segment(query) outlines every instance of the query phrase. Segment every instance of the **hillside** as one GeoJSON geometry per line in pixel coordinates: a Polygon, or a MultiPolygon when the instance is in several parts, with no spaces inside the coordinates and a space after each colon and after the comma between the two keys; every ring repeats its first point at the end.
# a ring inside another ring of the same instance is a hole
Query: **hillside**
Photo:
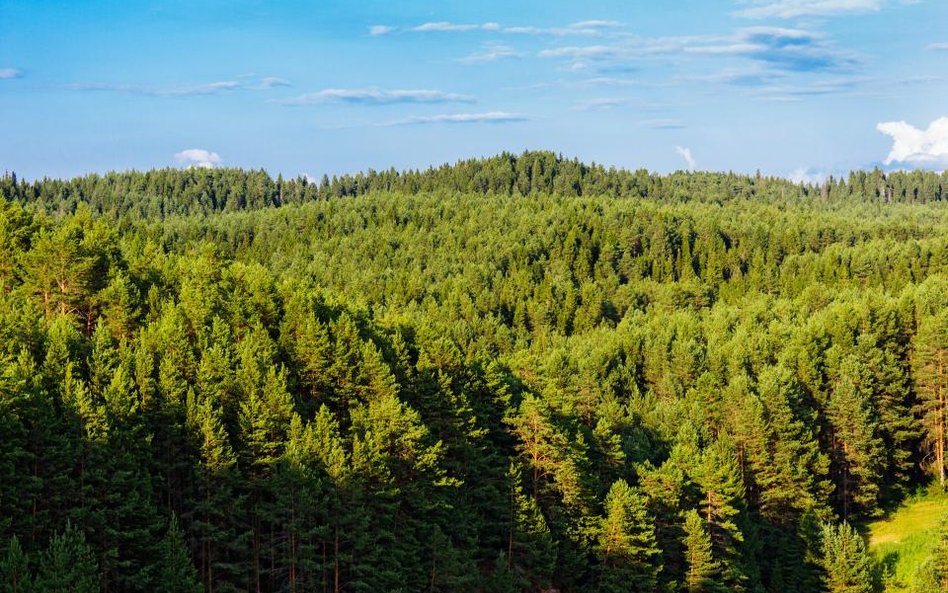
{"type": "MultiPolygon", "coordinates": [[[[925,485],[945,467],[944,398],[948,352],[948,204],[933,190],[924,201],[862,194],[839,182],[819,188],[733,174],[646,175],[648,195],[603,191],[459,191],[455,182],[509,155],[418,174],[432,186],[298,197],[260,172],[169,170],[27,184],[4,178],[0,224],[0,584],[28,582],[41,591],[80,581],[84,592],[245,591],[620,592],[821,592],[827,579],[863,592],[871,581],[872,559],[852,526],[863,527],[925,485]]],[[[908,567],[926,507],[940,502],[913,501],[889,523],[871,523],[873,554],[900,553],[896,565],[908,567]]],[[[902,174],[881,178],[886,187],[911,178],[934,184],[939,176],[902,174]]]]}

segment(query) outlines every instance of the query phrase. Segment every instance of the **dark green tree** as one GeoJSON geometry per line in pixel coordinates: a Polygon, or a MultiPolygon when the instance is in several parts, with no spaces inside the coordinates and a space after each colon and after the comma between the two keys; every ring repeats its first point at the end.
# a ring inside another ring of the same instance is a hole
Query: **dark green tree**
{"type": "Polygon", "coordinates": [[[872,593],[872,560],[867,551],[863,539],[847,522],[837,525],[825,523],[822,529],[823,555],[823,565],[826,572],[826,587],[830,593],[872,593]]]}
{"type": "Polygon", "coordinates": [[[38,565],[35,583],[35,590],[51,593],[100,593],[100,580],[94,552],[86,542],[83,534],[69,523],[63,532],[52,537],[46,551],[42,556],[38,565]]]}
{"type": "Polygon", "coordinates": [[[630,488],[625,481],[620,480],[614,483],[607,494],[604,505],[605,514],[601,519],[597,531],[597,554],[600,560],[599,590],[608,592],[631,591],[650,593],[656,590],[658,575],[662,568],[659,559],[660,551],[656,543],[653,522],[647,511],[646,502],[642,494],[630,488]]]}
{"type": "Polygon", "coordinates": [[[5,555],[0,558],[0,593],[31,593],[33,589],[33,581],[29,566],[29,560],[17,537],[13,536],[10,540],[5,555]]]}
{"type": "Polygon", "coordinates": [[[161,544],[158,570],[153,591],[157,593],[200,593],[204,590],[198,577],[197,572],[190,558],[189,550],[182,531],[178,525],[177,517],[173,514],[168,529],[161,544]]]}

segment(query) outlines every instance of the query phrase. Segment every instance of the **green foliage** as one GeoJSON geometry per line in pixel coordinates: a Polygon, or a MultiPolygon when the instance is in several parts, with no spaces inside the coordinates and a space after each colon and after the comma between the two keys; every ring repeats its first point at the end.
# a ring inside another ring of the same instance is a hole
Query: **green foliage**
{"type": "Polygon", "coordinates": [[[5,556],[0,557],[0,593],[30,593],[33,589],[33,581],[29,566],[29,560],[22,548],[17,537],[13,535],[8,544],[5,556]]]}
{"type": "MultiPolygon", "coordinates": [[[[895,506],[944,470],[948,280],[948,178],[931,173],[857,172],[819,187],[779,179],[714,173],[657,175],[587,165],[546,152],[528,152],[400,173],[390,170],[311,181],[272,179],[262,171],[171,169],[27,183],[0,177],[0,583],[130,593],[164,590],[227,592],[513,591],[819,591],[823,572],[838,586],[865,590],[866,557],[848,525],[820,530],[820,522],[863,522],[895,506]]],[[[935,554],[915,581],[933,586],[941,579],[935,554]]],[[[897,564],[888,582],[907,579],[897,564]]],[[[929,555],[919,542],[916,565],[929,555]]]]}
{"type": "Polygon", "coordinates": [[[684,542],[686,564],[687,568],[683,579],[684,589],[689,593],[706,593],[722,590],[719,579],[721,566],[713,556],[711,539],[705,522],[696,511],[692,510],[685,513],[684,532],[684,542]]]}
{"type": "Polygon", "coordinates": [[[161,545],[159,564],[155,585],[153,590],[157,593],[199,593],[204,590],[198,579],[196,571],[190,559],[188,550],[184,535],[178,524],[177,517],[173,515],[170,524],[161,545]]]}
{"type": "Polygon", "coordinates": [[[626,482],[620,480],[613,484],[604,500],[605,513],[597,530],[597,551],[601,558],[600,590],[609,592],[622,591],[631,591],[651,592],[655,590],[661,566],[657,561],[660,551],[656,544],[652,520],[648,514],[643,496],[630,488],[626,482]]]}
{"type": "Polygon", "coordinates": [[[53,535],[47,549],[40,559],[35,582],[35,590],[53,593],[97,593],[101,590],[97,566],[92,548],[86,543],[84,535],[71,524],[67,524],[62,534],[53,535]]]}
{"type": "Polygon", "coordinates": [[[824,558],[823,565],[826,572],[826,585],[830,593],[872,593],[872,563],[862,538],[847,522],[837,525],[827,523],[822,526],[822,541],[824,558]]]}

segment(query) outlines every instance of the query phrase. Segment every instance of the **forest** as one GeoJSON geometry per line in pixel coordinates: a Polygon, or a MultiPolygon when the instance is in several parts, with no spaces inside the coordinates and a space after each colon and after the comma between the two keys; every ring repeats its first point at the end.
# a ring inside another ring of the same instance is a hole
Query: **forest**
{"type": "Polygon", "coordinates": [[[898,583],[868,551],[864,527],[920,492],[945,489],[948,415],[948,173],[859,171],[815,185],[775,177],[710,172],[658,174],[588,165],[546,151],[468,160],[425,170],[287,179],[256,170],[190,168],[26,181],[6,173],[0,185],[0,593],[305,593],[433,592],[481,593],[859,593],[948,591],[948,522],[931,517],[940,539],[912,583],[898,583]]]}

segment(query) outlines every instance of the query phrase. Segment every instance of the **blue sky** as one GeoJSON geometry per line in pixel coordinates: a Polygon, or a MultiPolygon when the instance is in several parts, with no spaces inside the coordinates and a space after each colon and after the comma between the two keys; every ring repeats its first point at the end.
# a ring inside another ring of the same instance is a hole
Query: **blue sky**
{"type": "Polygon", "coordinates": [[[573,2],[510,0],[392,2],[371,0],[85,1],[0,0],[0,167],[29,178],[188,165],[258,167],[287,176],[333,174],[375,168],[414,168],[507,150],[546,149],[609,165],[665,171],[689,168],[754,172],[808,178],[865,167],[948,169],[948,3],[944,0],[641,0],[573,2]]]}

